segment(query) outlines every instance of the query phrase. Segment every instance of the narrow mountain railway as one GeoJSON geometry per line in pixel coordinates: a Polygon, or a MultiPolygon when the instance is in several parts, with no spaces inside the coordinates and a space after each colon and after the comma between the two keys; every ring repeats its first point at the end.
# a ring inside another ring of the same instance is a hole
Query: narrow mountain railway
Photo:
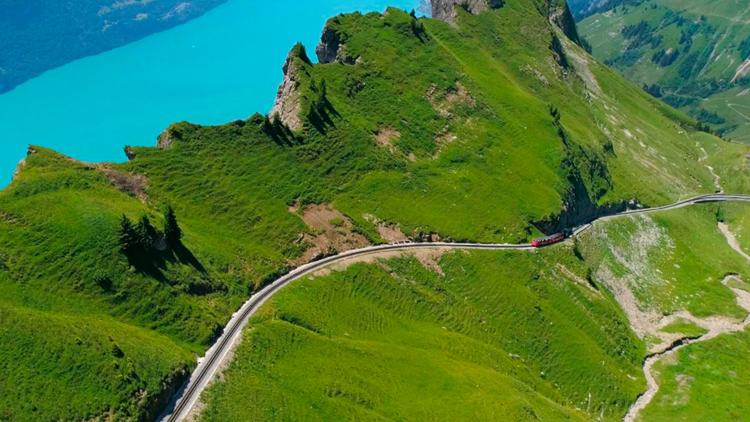
{"type": "Polygon", "coordinates": [[[592,227],[595,222],[627,216],[674,210],[700,204],[719,202],[750,202],[750,195],[728,194],[708,194],[682,200],[670,205],[629,210],[616,214],[600,217],[589,223],[522,244],[484,244],[439,242],[390,244],[374,246],[349,251],[306,264],[281,277],[256,293],[235,313],[226,326],[223,333],[200,361],[187,384],[172,401],[169,408],[165,411],[161,420],[169,422],[182,421],[189,415],[200,396],[229,358],[231,349],[239,342],[242,329],[246,326],[249,320],[261,306],[284,287],[294,282],[332,265],[368,255],[383,255],[387,253],[424,249],[473,250],[508,250],[529,251],[561,243],[584,232],[592,227]]]}

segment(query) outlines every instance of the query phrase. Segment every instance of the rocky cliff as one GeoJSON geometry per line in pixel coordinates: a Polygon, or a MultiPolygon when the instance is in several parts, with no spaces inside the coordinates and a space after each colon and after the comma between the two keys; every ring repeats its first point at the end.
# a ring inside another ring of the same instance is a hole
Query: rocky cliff
{"type": "Polygon", "coordinates": [[[277,118],[286,126],[293,131],[297,131],[302,129],[303,123],[301,118],[302,104],[302,99],[299,89],[306,71],[305,66],[311,66],[311,63],[302,44],[296,44],[290,52],[283,67],[284,76],[281,84],[278,90],[275,102],[273,108],[269,114],[272,119],[277,118]]]}
{"type": "Polygon", "coordinates": [[[338,21],[335,17],[327,22],[322,34],[321,39],[316,49],[316,53],[319,63],[326,64],[336,62],[344,64],[354,64],[358,58],[347,53],[345,42],[346,41],[342,34],[336,28],[338,21]]]}
{"type": "Polygon", "coordinates": [[[566,36],[578,45],[582,45],[576,26],[575,20],[566,0],[546,0],[546,13],[552,23],[561,29],[566,36]]]}
{"type": "MultiPolygon", "coordinates": [[[[504,4],[506,0],[431,0],[431,10],[433,18],[445,21],[450,23],[454,23],[457,16],[457,8],[460,7],[473,14],[478,14],[487,10],[501,8],[504,4]]],[[[573,15],[568,5],[566,0],[544,0],[539,7],[540,12],[549,18],[551,22],[561,29],[565,35],[577,44],[581,44],[573,15]]]]}
{"type": "Polygon", "coordinates": [[[461,7],[473,14],[478,14],[487,10],[502,7],[504,3],[504,0],[432,0],[432,17],[441,20],[453,23],[457,15],[456,7],[461,7]]]}

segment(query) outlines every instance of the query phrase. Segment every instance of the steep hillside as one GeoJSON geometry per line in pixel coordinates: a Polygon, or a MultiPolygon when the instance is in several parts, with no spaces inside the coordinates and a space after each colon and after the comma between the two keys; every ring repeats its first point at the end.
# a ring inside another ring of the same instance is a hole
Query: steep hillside
{"type": "Polygon", "coordinates": [[[647,0],[591,16],[579,23],[580,31],[591,45],[594,56],[622,72],[628,79],[645,86],[648,91],[672,105],[682,109],[733,139],[750,142],[750,101],[748,96],[750,61],[750,28],[747,24],[750,17],[750,2],[727,0],[711,2],[697,1],[647,0]]]}
{"type": "MultiPolygon", "coordinates": [[[[86,164],[34,146],[10,187],[0,193],[0,312],[8,317],[0,321],[9,341],[0,342],[0,365],[19,375],[9,380],[18,395],[0,395],[0,415],[11,420],[120,418],[149,419],[194,365],[194,355],[204,352],[231,314],[250,293],[288,269],[325,255],[374,243],[405,240],[519,241],[628,206],[663,204],[723,187],[734,192],[749,192],[745,157],[749,149],[695,130],[695,122],[648,96],[590,57],[567,36],[575,38],[575,27],[563,2],[528,0],[489,4],[476,16],[459,7],[450,22],[417,18],[399,10],[335,17],[327,24],[318,53],[321,64],[313,65],[301,45],[293,48],[284,67],[285,77],[271,118],[260,115],[213,128],[179,122],[164,131],[155,148],[128,148],[128,164],[86,164]],[[174,215],[183,235],[175,235],[174,215]]],[[[588,393],[575,382],[603,368],[589,361],[570,365],[585,348],[615,381],[600,376],[586,412],[621,413],[641,388],[641,380],[621,377],[632,372],[642,350],[605,293],[589,301],[586,288],[559,291],[526,291],[524,304],[549,300],[575,312],[596,334],[580,333],[552,308],[546,316],[581,343],[552,335],[547,346],[528,337],[526,364],[518,366],[508,360],[500,370],[528,372],[495,382],[492,392],[511,387],[539,414],[580,416],[588,393]],[[548,380],[535,375],[550,364],[548,380]],[[528,382],[543,392],[532,395],[528,382]]],[[[419,341],[451,345],[457,337],[430,337],[450,313],[463,309],[454,302],[423,308],[423,314],[389,317],[419,329],[419,341]]],[[[477,374],[468,381],[488,380],[490,359],[522,348],[495,342],[461,363],[477,374]]],[[[528,281],[555,257],[529,257],[525,268],[495,281],[528,281]]],[[[402,273],[424,278],[405,262],[391,275],[376,269],[353,269],[385,284],[402,273]]],[[[468,285],[477,277],[462,274],[460,256],[446,270],[468,285]]],[[[482,340],[481,324],[465,314],[469,339],[482,340]]],[[[460,376],[446,362],[456,356],[447,352],[438,361],[447,377],[460,376]]],[[[492,329],[506,330],[511,320],[495,313],[492,329]]],[[[497,294],[498,306],[515,299],[486,285],[488,293],[497,294]]],[[[453,301],[464,300],[456,290],[444,293],[453,301]]],[[[477,303],[477,312],[489,311],[491,303],[477,303]]],[[[571,268],[574,280],[586,271],[571,268]]],[[[575,265],[568,252],[559,259],[575,265]]],[[[331,351],[329,341],[316,350],[331,351]]],[[[462,382],[459,396],[470,394],[462,382]]],[[[553,273],[544,280],[562,281],[553,273]]],[[[424,353],[412,350],[415,361],[424,353]]]]}
{"type": "Polygon", "coordinates": [[[705,206],[624,219],[598,226],[579,240],[578,244],[595,279],[610,290],[625,311],[636,334],[646,341],[649,352],[644,368],[650,386],[634,405],[625,420],[691,420],[698,419],[730,421],[743,416],[750,408],[741,386],[747,385],[748,373],[744,357],[748,350],[747,328],[750,323],[750,258],[746,253],[747,218],[750,214],[750,206],[731,205],[705,206]]]}
{"type": "Polygon", "coordinates": [[[567,248],[538,254],[525,252],[438,253],[432,265],[424,266],[415,258],[398,258],[370,264],[358,264],[341,271],[302,281],[279,294],[251,323],[233,364],[207,398],[209,403],[201,420],[364,420],[387,419],[428,420],[589,420],[595,415],[614,421],[644,387],[640,367],[643,346],[629,331],[627,322],[612,298],[588,284],[585,265],[567,248]]]}
{"type": "Polygon", "coordinates": [[[643,391],[642,356],[679,349],[678,359],[657,361],[659,395],[645,406],[642,420],[683,418],[699,413],[711,420],[727,420],[748,410],[741,387],[748,377],[742,356],[747,350],[746,336],[738,327],[748,320],[750,262],[732,250],[717,224],[717,215],[729,215],[733,223],[750,212],[745,204],[718,211],[714,205],[597,223],[594,229],[570,244],[533,252],[437,253],[370,261],[322,273],[299,282],[274,297],[252,321],[229,369],[208,393],[201,420],[288,419],[387,419],[620,420],[643,391]],[[688,337],[700,343],[680,349],[674,347],[688,337]]]}
{"type": "Polygon", "coordinates": [[[605,12],[617,7],[618,6],[626,6],[635,4],[636,5],[642,2],[642,0],[568,0],[568,3],[576,20],[581,20],[593,14],[605,12]]]}
{"type": "Polygon", "coordinates": [[[56,1],[42,0],[3,1],[0,25],[4,30],[0,33],[0,93],[10,90],[21,83],[50,69],[80,58],[118,47],[156,32],[164,30],[200,15],[226,0],[193,0],[189,1],[163,0],[158,1],[72,0],[56,1]]]}

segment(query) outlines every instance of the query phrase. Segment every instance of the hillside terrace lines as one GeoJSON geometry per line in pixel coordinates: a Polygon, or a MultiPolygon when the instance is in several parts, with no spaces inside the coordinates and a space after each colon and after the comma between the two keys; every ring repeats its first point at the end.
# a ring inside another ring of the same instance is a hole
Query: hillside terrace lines
{"type": "MultiPolygon", "coordinates": [[[[409,243],[378,245],[350,251],[309,263],[299,267],[270,284],[251,297],[230,320],[221,336],[200,361],[187,384],[173,400],[161,420],[170,422],[183,420],[188,416],[199,401],[201,394],[226,365],[229,357],[241,338],[242,329],[248,324],[250,318],[267,301],[286,286],[294,282],[337,264],[366,256],[372,257],[391,256],[395,253],[422,250],[506,250],[531,251],[536,250],[529,244],[483,244],[465,243],[428,242],[424,243],[409,243]]],[[[697,204],[715,202],[750,202],[750,195],[713,194],[700,196],[680,201],[674,204],[646,209],[638,209],[600,218],[591,223],[575,228],[572,232],[577,235],[587,230],[597,221],[604,221],[621,216],[641,214],[678,209],[697,204]]]]}

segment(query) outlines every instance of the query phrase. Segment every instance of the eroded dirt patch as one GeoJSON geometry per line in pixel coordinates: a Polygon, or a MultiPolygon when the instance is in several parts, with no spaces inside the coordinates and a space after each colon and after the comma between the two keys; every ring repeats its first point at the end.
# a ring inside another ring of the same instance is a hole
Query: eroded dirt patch
{"type": "Polygon", "coordinates": [[[431,85],[426,94],[428,100],[439,116],[446,119],[452,117],[457,107],[462,106],[467,106],[471,108],[476,107],[476,101],[471,95],[464,85],[460,81],[455,83],[455,87],[444,92],[440,92],[435,84],[431,85]]]}
{"type": "Polygon", "coordinates": [[[442,249],[420,249],[415,251],[414,255],[419,262],[427,269],[436,273],[441,276],[446,276],[442,269],[440,265],[440,261],[442,257],[446,250],[442,249]]]}
{"type": "Polygon", "coordinates": [[[458,139],[457,135],[447,130],[447,127],[446,130],[438,135],[435,139],[436,145],[436,149],[432,159],[435,160],[439,158],[444,148],[449,145],[457,141],[458,139]]]}
{"type": "Polygon", "coordinates": [[[397,130],[390,128],[386,127],[378,130],[374,135],[377,144],[381,147],[388,150],[392,153],[396,153],[397,149],[393,142],[397,141],[401,137],[401,133],[397,130]]]}
{"type": "Polygon", "coordinates": [[[560,273],[570,280],[575,282],[580,285],[587,288],[593,292],[599,294],[600,292],[587,280],[576,274],[559,262],[556,266],[560,273]]]}
{"type": "Polygon", "coordinates": [[[370,214],[366,214],[362,217],[369,222],[375,225],[381,238],[388,243],[402,243],[410,240],[401,230],[399,225],[385,222],[370,214]]]}
{"type": "Polygon", "coordinates": [[[137,198],[144,203],[148,200],[147,192],[148,186],[148,179],[143,175],[131,173],[126,173],[115,170],[106,165],[99,165],[96,169],[100,171],[109,179],[112,184],[120,190],[128,194],[137,198]]]}
{"type": "Polygon", "coordinates": [[[309,245],[303,255],[291,263],[295,265],[301,265],[314,260],[319,257],[343,252],[368,246],[370,243],[366,237],[354,230],[354,225],[351,220],[329,204],[316,204],[305,206],[302,210],[297,204],[290,206],[289,211],[298,214],[309,228],[310,232],[301,234],[297,242],[309,245]]]}

